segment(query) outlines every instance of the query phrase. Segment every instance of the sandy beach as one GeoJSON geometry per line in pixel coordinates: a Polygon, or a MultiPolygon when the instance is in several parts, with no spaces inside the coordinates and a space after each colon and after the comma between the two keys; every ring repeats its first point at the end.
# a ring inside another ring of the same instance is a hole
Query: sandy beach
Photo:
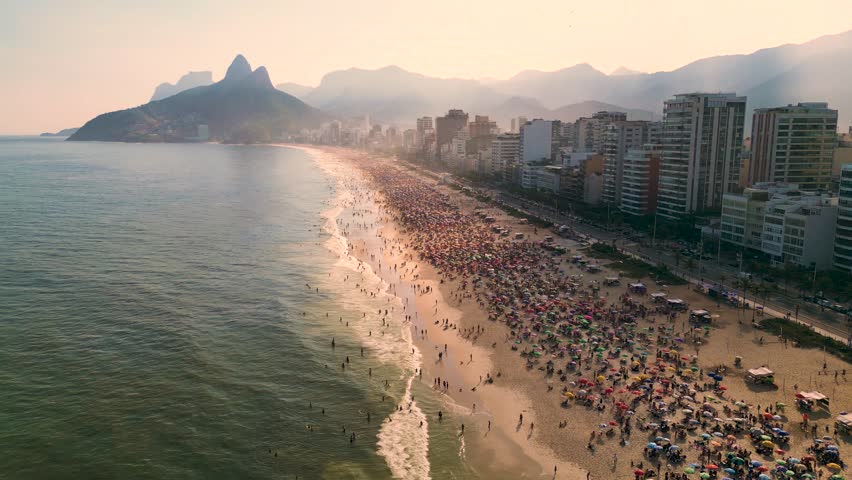
{"type": "MultiPolygon", "coordinates": [[[[354,255],[371,266],[405,305],[405,319],[400,327],[409,329],[422,358],[422,370],[416,378],[446,397],[442,420],[436,412],[424,411],[429,421],[456,422],[463,440],[463,454],[476,473],[485,478],[636,478],[638,469],[655,471],[655,477],[684,476],[691,471],[723,476],[712,463],[726,451],[750,453],[750,460],[769,465],[782,458],[805,458],[813,452],[812,425],[820,435],[833,436],[833,418],[847,409],[852,390],[846,374],[851,365],[823,352],[796,348],[751,326],[750,313],[722,304],[687,286],[659,288],[646,278],[647,294],[628,293],[626,285],[635,279],[622,278],[618,285],[603,287],[604,279],[620,273],[605,268],[595,274],[567,261],[581,246],[564,238],[558,241],[572,251],[557,263],[561,275],[573,277],[578,286],[575,298],[589,300],[589,308],[610,316],[622,306],[634,313],[632,331],[645,349],[618,350],[615,345],[627,344],[603,327],[599,339],[606,357],[577,350],[581,366],[571,367],[559,351],[535,344],[535,333],[523,336],[506,321],[496,321],[481,287],[475,287],[469,276],[442,270],[423,258],[414,230],[399,223],[399,213],[382,192],[386,185],[373,184],[377,164],[386,172],[424,183],[447,197],[465,216],[485,207],[497,224],[524,235],[528,243],[540,242],[550,232],[519,224],[518,220],[404,168],[392,160],[343,149],[323,149],[334,158],[328,168],[371,187],[371,194],[360,199],[359,207],[374,209],[381,226],[379,235],[368,238],[351,229],[349,237],[354,255]],[[786,434],[782,445],[766,454],[755,454],[749,433],[728,420],[735,416],[760,418],[770,406],[779,430],[786,434]],[[709,329],[692,330],[686,314],[658,313],[648,293],[659,290],[688,304],[688,309],[706,309],[712,318],[709,329]],[[818,390],[831,398],[831,409],[809,412],[809,430],[801,426],[802,416],[795,406],[795,392],[818,390]],[[745,383],[746,369],[765,365],[774,370],[776,389],[745,383]],[[649,451],[648,444],[668,435],[683,460],[649,451]],[[667,404],[661,417],[674,425],[670,434],[655,428],[648,409],[660,402],[667,404]],[[698,434],[724,428],[725,434],[715,443],[698,434]],[[675,438],[676,424],[698,426],[675,438]],[[651,377],[655,390],[636,395],[649,382],[639,376],[651,377]],[[712,370],[725,377],[720,383],[707,377],[712,370]],[[519,354],[538,349],[534,361],[519,354]],[[587,389],[595,395],[589,401],[579,402],[587,389]],[[697,414],[711,411],[721,422],[697,414]],[[743,357],[740,367],[733,366],[736,356],[743,357]],[[578,380],[595,379],[585,388],[578,380]],[[594,298],[587,291],[596,284],[594,298]],[[736,401],[748,407],[733,407],[736,401]],[[552,359],[553,371],[545,364],[552,359]],[[669,343],[661,341],[664,331],[669,343]]],[[[823,465],[806,465],[818,476],[835,474],[823,465]]],[[[840,436],[832,440],[843,451],[849,437],[840,436]]],[[[757,475],[757,467],[739,475],[757,475]]],[[[770,474],[783,474],[781,470],[768,469],[770,474]]]]}

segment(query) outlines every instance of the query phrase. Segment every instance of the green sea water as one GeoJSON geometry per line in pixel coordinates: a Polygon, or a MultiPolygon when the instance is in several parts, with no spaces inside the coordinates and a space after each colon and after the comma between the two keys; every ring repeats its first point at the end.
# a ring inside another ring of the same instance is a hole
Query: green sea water
{"type": "MultiPolygon", "coordinates": [[[[191,479],[230,478],[392,478],[390,463],[414,465],[404,478],[470,478],[452,431],[432,424],[425,436],[415,431],[385,429],[382,422],[403,398],[412,365],[393,353],[408,348],[402,335],[368,340],[359,329],[344,326],[375,310],[378,301],[355,296],[341,278],[355,273],[329,245],[334,239],[326,224],[339,188],[304,151],[286,148],[209,145],[147,145],[63,142],[55,139],[0,137],[0,478],[123,478],[191,479]],[[378,446],[383,437],[386,445],[413,445],[396,452],[378,446]]],[[[426,417],[441,406],[426,387],[412,386],[426,417]]]]}

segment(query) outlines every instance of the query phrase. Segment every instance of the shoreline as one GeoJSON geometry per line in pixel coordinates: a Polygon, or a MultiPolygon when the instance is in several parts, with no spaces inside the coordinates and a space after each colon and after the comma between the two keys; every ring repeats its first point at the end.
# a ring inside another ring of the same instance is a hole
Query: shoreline
{"type": "MultiPolygon", "coordinates": [[[[440,275],[428,263],[410,259],[417,253],[406,248],[392,253],[372,239],[363,238],[356,233],[347,238],[351,243],[350,254],[371,268],[406,305],[415,304],[415,316],[408,327],[414,344],[423,360],[420,364],[423,374],[419,381],[416,376],[408,381],[418,381],[441,397],[446,407],[444,422],[454,421],[465,426],[460,455],[476,473],[485,478],[507,478],[553,479],[553,466],[557,466],[558,478],[585,478],[586,472],[577,465],[558,458],[550,448],[534,439],[526,428],[519,429],[516,419],[521,412],[524,416],[524,427],[537,421],[532,400],[525,395],[522,388],[497,384],[484,387],[480,379],[499,370],[495,366],[495,352],[457,335],[458,330],[450,328],[443,330],[433,323],[435,318],[447,319],[450,324],[485,324],[488,316],[483,310],[450,305],[450,283],[441,284],[440,275]],[[400,273],[381,267],[408,262],[411,274],[400,273]],[[451,386],[447,389],[430,387],[428,382],[439,377],[451,386]],[[424,294],[412,293],[414,283],[422,287],[431,287],[431,291],[424,294]],[[435,360],[441,345],[448,346],[442,361],[435,360]],[[462,355],[467,356],[467,362],[462,361],[462,366],[454,362],[462,355]],[[381,256],[370,257],[370,251],[383,250],[381,256]],[[419,272],[416,282],[412,277],[415,270],[419,272]],[[476,386],[464,388],[457,385],[476,386]],[[420,335],[421,330],[429,333],[420,335]]],[[[379,229],[380,239],[398,243],[406,240],[392,219],[383,217],[379,229]]],[[[331,153],[337,162],[352,162],[346,155],[357,155],[357,152],[286,145],[308,151],[331,153]]],[[[374,202],[383,209],[382,199],[374,202]]],[[[374,188],[372,194],[380,195],[374,188]]],[[[362,178],[366,185],[370,180],[362,178]]]]}
{"type": "MultiPolygon", "coordinates": [[[[583,478],[582,465],[593,478],[633,478],[634,465],[654,466],[659,473],[681,474],[684,465],[660,462],[660,457],[649,457],[644,446],[656,437],[656,429],[648,430],[644,412],[637,416],[635,431],[620,443],[600,435],[588,442],[589,434],[611,417],[571,401],[560,404],[561,394],[555,387],[577,392],[564,382],[525,368],[512,348],[507,326],[488,320],[488,314],[475,300],[475,291],[446,276],[421,259],[400,224],[388,218],[381,230],[386,251],[381,253],[382,264],[409,262],[398,281],[380,268],[376,270],[390,284],[416,283],[421,289],[432,286],[431,293],[415,296],[418,307],[417,329],[428,330],[429,335],[412,335],[423,355],[424,385],[431,375],[449,379],[452,387],[445,398],[461,420],[468,421],[465,437],[470,439],[463,454],[477,473],[486,476],[483,469],[494,468],[499,474],[488,478],[552,478],[552,466],[558,462],[558,478],[583,478]],[[482,385],[478,375],[501,373],[493,385],[482,385]],[[436,346],[447,343],[448,355],[439,361],[436,346]],[[488,419],[492,419],[492,431],[480,439],[471,433],[484,433],[488,419]],[[434,317],[456,327],[445,330],[434,324],[434,317]],[[523,428],[518,429],[516,420],[521,410],[524,415],[523,428]],[[525,427],[534,420],[535,432],[525,427]],[[460,393],[454,388],[457,384],[465,385],[460,393]],[[503,477],[512,468],[522,469],[503,477]],[[471,412],[476,401],[476,413],[471,412]]],[[[687,286],[654,288],[662,288],[672,298],[681,298],[694,308],[712,312],[712,326],[700,335],[691,332],[683,315],[659,318],[655,314],[635,320],[645,330],[665,329],[670,336],[690,336],[690,342],[677,346],[682,355],[692,356],[696,372],[720,367],[726,371],[726,391],[714,392],[718,398],[697,392],[695,400],[722,404],[737,402],[757,411],[776,403],[793,403],[793,394],[802,389],[821,389],[838,403],[832,410],[836,412],[848,409],[847,399],[852,398],[852,387],[844,373],[850,365],[830,355],[822,355],[823,371],[818,368],[815,351],[795,348],[775,338],[764,341],[764,333],[741,319],[739,309],[720,304],[687,286]],[[776,390],[756,389],[742,381],[747,368],[768,364],[776,370],[776,390]],[[743,365],[732,367],[735,355],[743,357],[743,365]],[[834,370],[834,381],[825,373],[834,370]],[[836,375],[842,368],[843,378],[836,375]]],[[[321,149],[334,155],[341,162],[370,158],[370,166],[378,162],[417,182],[434,183],[394,161],[351,150],[321,149]]],[[[600,300],[605,303],[626,301],[654,308],[647,295],[632,295],[619,286],[600,288],[600,300]]],[[[560,266],[583,285],[617,274],[615,264],[605,265],[601,272],[591,274],[572,264],[560,266]]],[[[547,234],[486,206],[498,223],[537,240],[547,234]]],[[[460,212],[470,214],[482,204],[442,185],[428,187],[447,196],[460,212]]],[[[810,435],[790,425],[790,452],[804,457],[810,435]]],[[[687,434],[690,449],[685,451],[689,457],[706,454],[702,441],[687,434]]],[[[832,418],[815,412],[812,421],[828,431],[832,418]]],[[[799,415],[793,410],[783,421],[791,421],[799,415]]],[[[380,189],[371,184],[371,192],[380,197],[380,189]]],[[[686,411],[683,400],[676,397],[677,405],[686,411]]],[[[610,399],[631,400],[630,394],[610,399]]],[[[849,440],[840,438],[838,444],[847,445],[849,440]]],[[[397,212],[385,211],[386,218],[397,212]]],[[[569,249],[580,251],[577,244],[569,249]]],[[[377,258],[371,265],[377,269],[377,258]]]]}

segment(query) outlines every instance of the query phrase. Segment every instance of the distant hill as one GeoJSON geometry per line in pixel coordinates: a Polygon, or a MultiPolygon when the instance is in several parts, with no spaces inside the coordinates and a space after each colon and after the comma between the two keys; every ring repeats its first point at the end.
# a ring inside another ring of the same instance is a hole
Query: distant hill
{"type": "Polygon", "coordinates": [[[275,88],[279,90],[289,94],[295,97],[302,99],[313,91],[314,87],[307,86],[289,82],[276,85],[275,88]]]}
{"type": "MultiPolygon", "coordinates": [[[[748,96],[748,108],[783,105],[800,101],[828,101],[829,105],[840,110],[840,125],[848,125],[852,119],[852,74],[850,63],[852,44],[852,30],[840,34],[824,36],[799,45],[785,45],[764,49],[745,55],[728,55],[701,59],[669,72],[637,73],[617,71],[608,76],[586,64],[582,64],[551,72],[533,71],[522,72],[507,80],[490,83],[491,87],[504,94],[533,97],[552,109],[555,105],[574,104],[589,99],[661,113],[663,101],[675,94],[699,91],[729,91],[748,96]]],[[[749,112],[747,122],[751,120],[749,112]]]]}
{"type": "Polygon", "coordinates": [[[74,128],[70,128],[64,129],[54,133],[45,132],[40,134],[40,136],[45,137],[65,137],[73,135],[80,127],[76,127],[74,128]]]}
{"type": "Polygon", "coordinates": [[[201,71],[197,72],[190,72],[181,77],[176,84],[167,83],[163,83],[157,86],[150,100],[155,101],[169,97],[186,90],[200,86],[206,86],[213,83],[212,72],[208,71],[201,71]]]}
{"type": "MultiPolygon", "coordinates": [[[[303,98],[309,104],[340,116],[370,115],[373,121],[406,125],[413,124],[416,117],[427,115],[441,115],[451,108],[460,108],[474,114],[488,115],[506,128],[511,118],[521,116],[532,118],[561,118],[554,115],[560,115],[566,119],[576,112],[587,111],[581,106],[563,106],[556,112],[537,99],[534,88],[523,95],[507,95],[475,80],[437,78],[410,72],[396,66],[389,66],[375,70],[353,69],[332,72],[324,76],[320,84],[303,98]]],[[[623,111],[630,110],[613,105],[607,105],[608,109],[623,111]]],[[[642,118],[654,116],[650,111],[641,112],[642,118]]],[[[595,102],[582,102],[589,106],[595,102]]],[[[590,116],[594,112],[583,113],[590,116]]]]}
{"type": "Polygon", "coordinates": [[[294,97],[274,88],[265,67],[260,67],[253,71],[248,62],[242,55],[238,55],[228,69],[224,79],[211,85],[192,88],[169,97],[134,108],[102,114],[86,123],[69,140],[129,141],[136,142],[172,142],[191,141],[196,139],[199,125],[208,125],[210,138],[214,140],[243,143],[263,142],[280,137],[283,132],[315,127],[329,117],[294,97]]]}

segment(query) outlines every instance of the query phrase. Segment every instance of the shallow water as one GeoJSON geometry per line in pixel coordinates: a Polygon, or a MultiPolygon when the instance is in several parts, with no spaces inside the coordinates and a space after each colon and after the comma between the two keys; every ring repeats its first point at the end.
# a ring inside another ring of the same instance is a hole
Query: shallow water
{"type": "MultiPolygon", "coordinates": [[[[382,320],[372,312],[399,300],[384,293],[373,299],[360,294],[345,276],[380,287],[381,281],[369,272],[358,272],[333,224],[348,210],[335,207],[346,193],[306,152],[287,148],[208,145],[148,145],[62,142],[54,139],[0,138],[0,387],[0,473],[15,478],[244,478],[470,478],[459,458],[457,438],[440,426],[428,426],[428,438],[412,428],[415,416],[382,427],[382,422],[404,398],[416,362],[403,328],[389,329],[382,337],[364,335],[382,320]]],[[[438,400],[415,382],[412,388],[424,410],[437,408],[438,400]]]]}

